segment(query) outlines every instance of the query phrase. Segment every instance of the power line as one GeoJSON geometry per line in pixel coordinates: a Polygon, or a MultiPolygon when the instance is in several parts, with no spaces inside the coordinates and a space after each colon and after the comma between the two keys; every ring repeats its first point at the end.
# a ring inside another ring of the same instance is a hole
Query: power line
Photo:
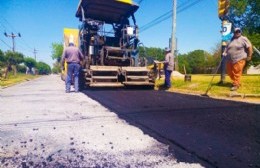
{"type": "Polygon", "coordinates": [[[18,31],[6,20],[3,16],[2,18],[9,26],[13,31],[14,29],[14,32],[18,33],[18,31]]]}
{"type": "Polygon", "coordinates": [[[141,4],[143,0],[139,0],[139,4],[138,2],[139,6],[141,4]]]}
{"type": "Polygon", "coordinates": [[[176,12],[179,13],[197,4],[201,1],[203,0],[198,0],[186,6],[182,9],[181,9],[178,11],[176,12]]]}
{"type": "Polygon", "coordinates": [[[0,39],[3,43],[11,49],[12,49],[12,47],[6,43],[6,42],[1,39],[0,39]]]}
{"type": "MultiPolygon", "coordinates": [[[[140,28],[140,33],[160,23],[166,20],[171,17],[172,17],[172,10],[169,11],[155,19],[145,25],[141,27],[140,28]]],[[[185,4],[177,7],[177,13],[178,13],[182,12],[195,5],[201,1],[203,0],[197,0],[189,4],[185,4]]]]}
{"type": "Polygon", "coordinates": [[[165,20],[171,16],[172,14],[172,10],[169,11],[155,19],[145,25],[141,27],[140,28],[140,32],[141,32],[155,25],[156,24],[157,24],[165,20]]]}
{"type": "MultiPolygon", "coordinates": [[[[160,23],[161,23],[161,22],[166,20],[172,16],[172,10],[171,10],[167,12],[161,16],[157,18],[145,25],[140,28],[140,32],[144,31],[160,23]]],[[[203,0],[196,0],[196,1],[183,7],[184,6],[178,6],[177,9],[177,13],[179,13],[193,6],[198,3],[200,3],[198,2],[203,0]]]]}
{"type": "MultiPolygon", "coordinates": [[[[2,24],[1,23],[0,26],[1,24],[4,29],[5,29],[5,32],[7,28],[4,26],[3,22],[4,21],[8,24],[11,29],[11,30],[15,30],[13,31],[17,33],[19,32],[9,23],[11,22],[7,22],[9,21],[3,17],[1,17],[3,21],[2,22],[2,24]]],[[[23,37],[21,37],[21,39],[26,47],[27,47],[31,50],[33,50],[33,47],[32,47],[25,41],[23,37]]]]}

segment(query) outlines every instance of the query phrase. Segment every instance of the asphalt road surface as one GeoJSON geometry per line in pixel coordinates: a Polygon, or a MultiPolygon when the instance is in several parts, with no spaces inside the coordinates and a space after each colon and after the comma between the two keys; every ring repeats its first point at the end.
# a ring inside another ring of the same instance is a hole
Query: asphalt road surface
{"type": "Polygon", "coordinates": [[[193,162],[176,160],[175,151],[179,151],[187,158],[193,158],[193,156],[181,149],[169,150],[169,145],[160,142],[137,127],[129,124],[126,120],[119,118],[118,115],[82,93],[65,93],[65,86],[58,76],[50,75],[0,90],[0,167],[14,168],[15,167],[21,168],[34,167],[50,168],[54,167],[63,168],[81,167],[106,168],[122,167],[129,168],[149,167],[167,168],[175,167],[179,168],[188,167],[197,168],[202,166],[199,159],[195,158],[193,162]]]}
{"type": "Polygon", "coordinates": [[[64,83],[56,75],[51,75],[0,90],[0,167],[134,167],[158,167],[162,168],[181,167],[260,167],[260,112],[258,104],[242,103],[223,100],[216,100],[199,96],[194,96],[168,92],[138,89],[89,89],[79,93],[65,94],[64,89],[64,83]]]}
{"type": "Polygon", "coordinates": [[[223,100],[218,100],[200,96],[188,95],[162,91],[144,90],[136,90],[132,89],[124,90],[120,89],[116,90],[97,89],[94,89],[83,92],[88,96],[99,102],[104,106],[118,114],[118,116],[135,126],[141,129],[146,133],[161,142],[169,145],[175,155],[177,160],[185,162],[194,162],[176,152],[176,148],[180,148],[195,157],[209,164],[200,163],[206,167],[210,166],[215,167],[225,167],[229,168],[234,167],[242,168],[249,167],[260,167],[260,104],[255,104],[245,103],[223,100]]]}

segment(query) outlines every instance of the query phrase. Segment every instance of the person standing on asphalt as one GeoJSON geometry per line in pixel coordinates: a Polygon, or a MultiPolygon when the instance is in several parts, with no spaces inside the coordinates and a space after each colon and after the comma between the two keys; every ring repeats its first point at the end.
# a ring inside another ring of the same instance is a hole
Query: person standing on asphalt
{"type": "Polygon", "coordinates": [[[165,48],[165,59],[163,63],[164,63],[165,80],[164,86],[167,88],[170,88],[171,86],[171,74],[174,68],[174,57],[169,48],[165,48]]]}
{"type": "Polygon", "coordinates": [[[75,46],[73,41],[69,41],[69,46],[65,48],[62,55],[62,59],[61,64],[62,62],[62,67],[64,70],[64,62],[66,61],[68,66],[67,75],[65,82],[66,86],[66,93],[69,93],[70,91],[71,84],[72,80],[72,77],[74,77],[74,84],[75,92],[78,92],[79,90],[79,75],[80,65],[80,61],[83,60],[83,55],[79,49],[75,46]]]}
{"type": "Polygon", "coordinates": [[[246,63],[246,61],[250,61],[251,60],[253,51],[251,42],[249,41],[247,37],[243,36],[242,37],[242,32],[240,28],[235,28],[234,35],[224,51],[223,55],[227,57],[227,65],[226,63],[227,72],[229,76],[233,82],[232,85],[233,85],[230,90],[235,91],[240,87],[241,83],[240,84],[240,79],[242,75],[243,69],[246,63]]]}

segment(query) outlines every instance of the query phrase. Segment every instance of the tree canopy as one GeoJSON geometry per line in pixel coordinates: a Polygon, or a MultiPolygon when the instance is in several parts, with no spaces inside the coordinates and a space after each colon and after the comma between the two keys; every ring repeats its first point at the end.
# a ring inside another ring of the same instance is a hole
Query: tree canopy
{"type": "Polygon", "coordinates": [[[51,56],[53,60],[57,60],[55,61],[60,62],[63,51],[63,47],[62,43],[52,43],[52,56],[51,56]]]}
{"type": "Polygon", "coordinates": [[[144,57],[148,59],[161,60],[159,61],[164,60],[164,50],[160,48],[153,47],[147,48],[149,47],[139,47],[139,56],[140,58],[144,57]]]}
{"type": "MultiPolygon", "coordinates": [[[[254,47],[256,47],[259,51],[260,49],[260,1],[258,0],[230,0],[230,6],[229,17],[231,21],[234,25],[235,27],[239,27],[243,29],[243,34],[248,37],[249,41],[250,40],[254,47]]],[[[253,55],[251,64],[256,65],[260,64],[260,55],[259,55],[255,52],[253,55]]]]}
{"type": "Polygon", "coordinates": [[[57,73],[61,72],[61,67],[60,63],[63,51],[63,47],[62,43],[52,43],[52,56],[51,56],[53,60],[56,60],[56,62],[57,63],[53,64],[53,69],[51,70],[55,73],[57,73]]]}
{"type": "Polygon", "coordinates": [[[37,63],[38,62],[34,61],[36,60],[30,57],[26,57],[24,60],[24,64],[30,69],[34,67],[36,67],[37,63]]]}
{"type": "Polygon", "coordinates": [[[5,61],[4,52],[3,53],[1,49],[0,51],[0,67],[2,67],[3,66],[5,61]]]}
{"type": "Polygon", "coordinates": [[[216,65],[216,59],[209,53],[203,50],[195,50],[193,51],[182,55],[182,54],[178,56],[178,67],[180,71],[180,72],[185,73],[184,70],[184,66],[187,74],[188,73],[196,74],[211,73],[212,71],[212,69],[214,69],[216,65]]]}
{"type": "MultiPolygon", "coordinates": [[[[26,66],[31,69],[31,68],[36,67],[34,68],[39,68],[40,74],[50,74],[51,72],[50,68],[51,69],[49,65],[43,62],[41,62],[37,63],[33,58],[29,57],[25,57],[22,53],[10,51],[2,52],[4,51],[0,50],[0,66],[1,70],[3,68],[5,72],[4,73],[3,77],[6,78],[8,77],[8,72],[12,70],[15,76],[17,71],[23,73],[27,72],[26,71],[26,66]],[[24,65],[21,64],[24,63],[24,65]]],[[[1,73],[0,75],[2,75],[1,73]]]]}
{"type": "Polygon", "coordinates": [[[24,60],[24,55],[21,53],[9,51],[8,50],[5,54],[5,59],[8,65],[16,65],[22,63],[24,60]]]}
{"type": "Polygon", "coordinates": [[[38,62],[36,67],[38,71],[39,74],[42,75],[46,75],[51,73],[51,67],[47,64],[43,62],[38,62]]]}
{"type": "Polygon", "coordinates": [[[258,0],[230,0],[230,10],[229,15],[230,13],[230,18],[236,26],[247,29],[250,33],[260,33],[260,1],[258,0]]]}

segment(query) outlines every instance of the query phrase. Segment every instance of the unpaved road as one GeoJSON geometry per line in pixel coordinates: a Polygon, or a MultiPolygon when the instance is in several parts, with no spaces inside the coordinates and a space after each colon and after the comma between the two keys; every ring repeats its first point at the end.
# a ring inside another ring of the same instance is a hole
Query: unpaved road
{"type": "Polygon", "coordinates": [[[68,94],[64,92],[64,85],[59,76],[54,75],[50,75],[0,90],[0,167],[23,167],[83,167],[124,167],[128,168],[133,167],[158,167],[162,168],[173,167],[200,167],[204,166],[208,167],[212,166],[184,149],[180,146],[171,144],[169,149],[169,144],[160,142],[152,136],[153,131],[143,133],[142,129],[128,123],[128,121],[120,118],[114,111],[103,106],[99,103],[82,93],[73,93],[68,94]]]}

